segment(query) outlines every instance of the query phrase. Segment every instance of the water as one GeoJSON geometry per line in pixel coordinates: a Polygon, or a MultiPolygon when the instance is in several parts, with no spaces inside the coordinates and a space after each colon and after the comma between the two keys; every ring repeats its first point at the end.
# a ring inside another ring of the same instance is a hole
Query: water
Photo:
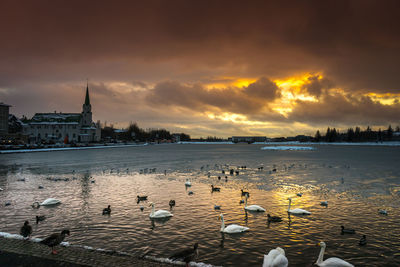
{"type": "Polygon", "coordinates": [[[262,145],[165,145],[138,147],[0,155],[0,187],[4,189],[0,194],[0,232],[17,233],[25,220],[29,220],[33,226],[35,237],[43,237],[66,228],[71,229],[71,236],[66,239],[72,244],[122,251],[140,255],[144,253],[158,257],[168,257],[178,250],[193,246],[194,242],[199,242],[199,262],[227,266],[262,266],[263,254],[278,246],[284,248],[291,266],[313,266],[321,249],[315,245],[322,240],[327,244],[325,259],[334,256],[342,258],[357,266],[400,266],[400,213],[398,209],[400,202],[400,164],[400,147],[342,146],[316,146],[314,151],[281,151],[261,150],[262,145]],[[157,209],[169,210],[169,199],[174,199],[177,205],[170,211],[175,215],[167,221],[151,221],[149,203],[154,202],[157,209]],[[251,231],[236,235],[221,235],[219,215],[222,211],[226,224],[234,223],[249,227],[251,231]],[[266,208],[267,213],[246,213],[243,204],[239,204],[242,188],[250,192],[249,205],[256,204],[266,208]],[[309,216],[287,216],[288,196],[293,198],[293,208],[303,208],[313,213],[309,216]],[[63,203],[55,207],[42,207],[34,210],[30,205],[35,201],[42,201],[50,197],[60,199],[63,203]],[[267,224],[267,214],[282,216],[284,222],[267,224]],[[357,230],[355,235],[340,235],[340,225],[357,230]],[[360,247],[357,243],[364,233],[367,237],[368,246],[360,247]],[[112,216],[103,216],[101,210],[111,204],[112,216]],[[229,168],[237,170],[237,166],[247,166],[239,171],[239,175],[229,175],[229,168]],[[35,225],[35,215],[46,215],[46,220],[35,225]],[[147,195],[149,200],[137,204],[137,195],[147,195]],[[210,184],[221,187],[221,192],[211,193],[210,184]],[[184,182],[188,177],[192,182],[192,187],[185,189],[184,182]],[[380,215],[377,209],[387,209],[389,216],[380,215]],[[327,208],[320,206],[320,202],[327,200],[329,204],[327,208]],[[221,211],[214,211],[214,204],[222,206],[221,211]],[[49,178],[69,179],[54,182],[49,178]],[[4,206],[4,202],[11,202],[10,206],[4,206]],[[150,168],[157,168],[155,172],[150,172],[150,168]],[[189,190],[193,191],[194,195],[188,195],[189,190]],[[25,182],[17,181],[25,177],[25,182]],[[40,184],[45,189],[37,189],[40,184]],[[303,197],[295,196],[301,192],[303,197]]]}

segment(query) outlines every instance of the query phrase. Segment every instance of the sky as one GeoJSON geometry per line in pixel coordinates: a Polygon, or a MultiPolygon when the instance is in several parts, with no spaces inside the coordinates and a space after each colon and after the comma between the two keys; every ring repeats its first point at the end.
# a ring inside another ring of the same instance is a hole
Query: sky
{"type": "Polygon", "coordinates": [[[324,131],[328,126],[343,130],[355,126],[387,129],[389,124],[396,126],[400,124],[400,22],[399,17],[400,1],[340,1],[208,1],[53,1],[11,1],[0,1],[0,102],[12,105],[10,112],[18,116],[32,117],[35,112],[80,112],[84,101],[86,84],[88,80],[94,120],[121,128],[134,121],[142,128],[165,128],[172,132],[185,132],[193,137],[247,135],[258,135],[272,137],[302,134],[314,135],[317,129],[324,131]]]}

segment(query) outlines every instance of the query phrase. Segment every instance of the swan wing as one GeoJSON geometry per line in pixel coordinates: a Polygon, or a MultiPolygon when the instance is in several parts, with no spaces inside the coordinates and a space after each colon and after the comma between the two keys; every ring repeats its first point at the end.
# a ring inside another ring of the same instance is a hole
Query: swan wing
{"type": "Polygon", "coordinates": [[[224,230],[224,232],[229,233],[239,233],[244,232],[249,230],[249,228],[234,224],[230,224],[232,225],[228,225],[224,230]]]}
{"type": "Polygon", "coordinates": [[[265,212],[266,210],[260,206],[256,205],[253,205],[245,207],[246,210],[255,211],[265,212]]]}
{"type": "Polygon", "coordinates": [[[168,211],[164,210],[159,210],[157,211],[156,211],[152,217],[158,218],[163,217],[170,217],[174,215],[168,211]]]}
{"type": "Polygon", "coordinates": [[[283,250],[279,248],[276,249],[272,249],[268,254],[269,255],[264,255],[264,258],[263,267],[287,267],[288,265],[288,261],[284,254],[284,252],[283,250]]]}
{"type": "Polygon", "coordinates": [[[61,201],[58,200],[53,198],[49,198],[47,199],[40,204],[41,205],[52,205],[60,203],[61,201]]]}
{"type": "Polygon", "coordinates": [[[355,266],[339,258],[335,257],[332,257],[327,259],[326,260],[319,264],[319,266],[324,267],[353,267],[355,266]]]}
{"type": "Polygon", "coordinates": [[[289,213],[298,214],[304,214],[309,215],[312,213],[308,211],[303,209],[296,208],[296,209],[289,210],[289,213]]]}

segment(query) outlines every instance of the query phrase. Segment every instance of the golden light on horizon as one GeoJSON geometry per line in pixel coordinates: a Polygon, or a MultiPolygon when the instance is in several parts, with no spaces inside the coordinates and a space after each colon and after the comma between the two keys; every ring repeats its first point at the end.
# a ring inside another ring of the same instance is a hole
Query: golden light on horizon
{"type": "Polygon", "coordinates": [[[400,102],[400,94],[386,93],[385,94],[373,93],[372,92],[367,94],[367,96],[371,98],[373,100],[383,105],[393,105],[400,102]]]}

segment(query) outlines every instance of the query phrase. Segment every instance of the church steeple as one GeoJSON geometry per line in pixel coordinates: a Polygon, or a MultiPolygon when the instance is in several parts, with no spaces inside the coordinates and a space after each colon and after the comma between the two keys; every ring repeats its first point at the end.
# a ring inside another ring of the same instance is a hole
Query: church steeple
{"type": "Polygon", "coordinates": [[[88,87],[88,82],[87,85],[86,92],[85,103],[83,104],[87,105],[90,105],[90,101],[88,87]]]}

